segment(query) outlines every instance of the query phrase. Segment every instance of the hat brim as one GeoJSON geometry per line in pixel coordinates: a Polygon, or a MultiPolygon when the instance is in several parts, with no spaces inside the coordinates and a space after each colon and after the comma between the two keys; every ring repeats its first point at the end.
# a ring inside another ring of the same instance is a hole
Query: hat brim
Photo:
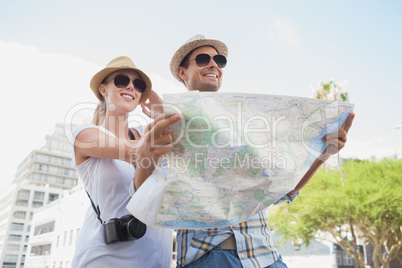
{"type": "Polygon", "coordinates": [[[209,46],[213,47],[217,50],[218,54],[225,56],[227,59],[228,55],[228,49],[226,45],[222,42],[218,40],[210,39],[202,39],[200,40],[195,40],[187,43],[180,47],[173,56],[170,63],[170,69],[172,74],[178,81],[183,82],[179,75],[178,74],[178,70],[181,63],[188,53],[197,48],[205,46],[209,46]]]}
{"type": "Polygon", "coordinates": [[[109,67],[103,69],[94,75],[90,82],[90,87],[96,96],[101,102],[102,100],[102,96],[99,91],[99,87],[103,80],[110,74],[116,71],[123,70],[131,70],[135,71],[139,74],[141,79],[146,83],[146,91],[141,94],[141,98],[140,99],[139,104],[144,104],[148,98],[149,95],[152,88],[152,84],[150,78],[142,71],[136,68],[126,67],[109,67]]]}

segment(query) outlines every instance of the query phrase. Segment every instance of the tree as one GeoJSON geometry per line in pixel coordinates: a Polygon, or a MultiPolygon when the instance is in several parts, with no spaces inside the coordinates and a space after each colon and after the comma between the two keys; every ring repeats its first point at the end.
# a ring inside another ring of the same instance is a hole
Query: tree
{"type": "Polygon", "coordinates": [[[309,241],[319,236],[340,246],[346,253],[355,258],[355,267],[359,264],[364,266],[363,258],[357,248],[358,238],[369,242],[374,246],[373,259],[375,267],[387,267],[390,261],[398,259],[401,264],[402,238],[402,208],[401,204],[402,196],[401,186],[402,174],[402,159],[392,158],[385,158],[379,161],[372,159],[370,161],[352,160],[346,162],[341,169],[320,169],[314,177],[304,189],[295,202],[289,205],[280,206],[270,217],[273,229],[285,235],[285,239],[299,240],[308,245],[309,241]]]}
{"type": "Polygon", "coordinates": [[[333,81],[329,81],[328,83],[321,82],[320,89],[316,90],[314,94],[317,99],[327,100],[334,101],[339,100],[344,102],[348,101],[348,93],[344,91],[344,86],[341,84],[337,84],[333,81]]]}

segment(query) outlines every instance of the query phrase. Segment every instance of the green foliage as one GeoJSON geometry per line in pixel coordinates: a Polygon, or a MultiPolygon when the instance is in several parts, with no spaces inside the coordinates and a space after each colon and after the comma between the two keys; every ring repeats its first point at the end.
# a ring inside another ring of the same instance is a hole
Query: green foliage
{"type": "MultiPolygon", "coordinates": [[[[342,168],[337,170],[320,169],[314,177],[302,191],[296,201],[289,205],[282,205],[274,215],[270,215],[271,223],[276,230],[285,235],[285,238],[294,240],[299,237],[307,244],[320,233],[331,234],[340,246],[353,255],[352,248],[344,243],[348,232],[367,240],[378,250],[378,254],[382,255],[382,248],[389,252],[391,258],[396,258],[396,253],[402,250],[401,232],[402,220],[402,208],[401,204],[402,196],[401,186],[402,178],[402,159],[393,158],[386,158],[379,161],[372,159],[370,161],[352,160],[345,162],[342,168]]],[[[385,256],[377,256],[383,264],[390,260],[382,258],[385,256]]]]}
{"type": "Polygon", "coordinates": [[[321,85],[319,89],[315,91],[315,95],[314,97],[318,99],[334,101],[339,100],[345,102],[349,100],[348,97],[348,93],[344,92],[344,88],[341,84],[337,84],[333,81],[329,81],[328,83],[321,82],[321,85]]]}

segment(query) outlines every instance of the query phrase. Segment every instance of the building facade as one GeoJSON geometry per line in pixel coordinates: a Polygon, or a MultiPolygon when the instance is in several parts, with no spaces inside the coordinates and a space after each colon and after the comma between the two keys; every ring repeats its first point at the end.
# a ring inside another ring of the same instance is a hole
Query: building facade
{"type": "Polygon", "coordinates": [[[71,261],[74,255],[76,242],[88,208],[90,207],[90,202],[81,184],[68,193],[64,195],[61,199],[35,211],[31,225],[31,229],[29,241],[27,249],[26,260],[26,267],[35,268],[51,268],[55,267],[60,268],[71,267],[71,261]]]}
{"type": "MultiPolygon", "coordinates": [[[[26,268],[70,268],[72,259],[74,255],[78,235],[88,209],[92,210],[89,199],[81,183],[80,184],[68,194],[64,195],[61,199],[35,211],[31,225],[31,229],[29,241],[27,249],[26,260],[26,268]]],[[[172,229],[174,235],[173,246],[174,251],[172,257],[172,267],[176,266],[177,247],[175,237],[175,233],[172,229]]]]}
{"type": "Polygon", "coordinates": [[[51,134],[47,135],[39,148],[32,151],[19,165],[11,187],[0,196],[0,264],[2,268],[16,268],[25,267],[25,260],[27,252],[27,245],[31,230],[31,223],[34,211],[62,197],[64,193],[77,185],[78,177],[76,172],[71,163],[72,147],[64,133],[64,125],[58,123],[51,134]]]}

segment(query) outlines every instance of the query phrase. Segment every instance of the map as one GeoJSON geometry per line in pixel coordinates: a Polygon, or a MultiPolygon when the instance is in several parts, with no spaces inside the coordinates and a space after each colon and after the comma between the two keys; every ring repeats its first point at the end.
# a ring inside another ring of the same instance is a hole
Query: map
{"type": "Polygon", "coordinates": [[[174,136],[174,146],[153,174],[142,184],[128,204],[127,209],[137,218],[150,226],[176,229],[207,228],[233,225],[248,220],[251,216],[268,207],[293,189],[328,144],[320,140],[327,134],[337,132],[354,108],[353,104],[295,97],[283,96],[225,93],[211,93],[190,92],[164,95],[165,114],[182,113],[182,120],[174,124],[168,130],[174,136]]]}

